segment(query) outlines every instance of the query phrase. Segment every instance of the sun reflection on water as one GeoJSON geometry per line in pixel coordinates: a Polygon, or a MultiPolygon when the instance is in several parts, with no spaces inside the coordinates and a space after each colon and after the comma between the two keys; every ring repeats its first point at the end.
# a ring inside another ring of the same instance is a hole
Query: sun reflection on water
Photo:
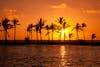
{"type": "Polygon", "coordinates": [[[60,52],[61,56],[61,66],[64,66],[66,61],[65,58],[65,52],[66,54],[65,46],[61,46],[60,52]]]}
{"type": "Polygon", "coordinates": [[[61,57],[63,58],[65,55],[66,51],[65,50],[65,46],[61,46],[61,57]]]}

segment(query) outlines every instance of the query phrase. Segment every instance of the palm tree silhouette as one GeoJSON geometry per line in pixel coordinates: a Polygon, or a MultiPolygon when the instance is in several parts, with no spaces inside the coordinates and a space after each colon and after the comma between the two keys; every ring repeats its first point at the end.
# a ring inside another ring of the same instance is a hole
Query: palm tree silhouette
{"type": "Polygon", "coordinates": [[[6,18],[2,20],[2,25],[4,30],[5,40],[6,42],[7,40],[7,34],[9,37],[8,33],[8,29],[14,28],[12,27],[14,26],[8,23],[10,20],[6,18]]]}
{"type": "Polygon", "coordinates": [[[0,25],[1,27],[1,22],[0,25]]]}
{"type": "Polygon", "coordinates": [[[35,26],[36,33],[36,37],[38,41],[38,36],[39,26],[37,23],[35,26]]]}
{"type": "MultiPolygon", "coordinates": [[[[1,23],[0,22],[0,26],[1,28],[1,23]]],[[[1,29],[0,30],[1,32],[1,29]]]]}
{"type": "Polygon", "coordinates": [[[78,34],[80,27],[80,25],[81,24],[77,23],[75,29],[76,27],[76,32],[77,40],[79,40],[79,34],[78,34]]]}
{"type": "Polygon", "coordinates": [[[76,32],[76,40],[79,40],[79,32],[78,34],[79,30],[82,30],[81,25],[78,23],[76,23],[75,27],[71,30],[74,30],[75,28],[76,32]]]}
{"type": "Polygon", "coordinates": [[[61,32],[62,34],[61,30],[64,30],[64,34],[63,32],[64,36],[64,42],[65,40],[65,36],[66,38],[65,33],[65,29],[71,26],[69,24],[68,25],[66,21],[65,23],[65,19],[62,17],[59,17],[58,22],[61,26],[58,26],[58,30],[60,30],[59,34],[60,32],[60,41],[61,39],[61,32]]]}
{"type": "Polygon", "coordinates": [[[33,24],[29,24],[27,28],[27,36],[30,40],[30,37],[32,41],[32,28],[35,26],[33,24]],[[29,33],[29,34],[28,35],[28,33],[29,33]]]}
{"type": "Polygon", "coordinates": [[[64,42],[65,40],[65,36],[66,38],[65,33],[65,29],[71,26],[68,24],[66,24],[68,23],[64,21],[63,25],[64,35],[64,42]]]}
{"type": "MultiPolygon", "coordinates": [[[[1,22],[0,25],[0,32],[2,32],[1,27],[1,22]]],[[[0,37],[1,37],[1,36],[0,35],[0,37]]]]}
{"type": "Polygon", "coordinates": [[[85,37],[84,28],[87,27],[86,23],[82,23],[82,28],[84,40],[85,40],[85,37]]]}
{"type": "Polygon", "coordinates": [[[63,23],[63,24],[64,36],[64,42],[65,40],[65,34],[66,22],[63,23]]]}
{"type": "Polygon", "coordinates": [[[52,23],[51,22],[50,28],[52,31],[52,42],[53,40],[53,34],[55,29],[55,25],[52,23]]]}
{"type": "Polygon", "coordinates": [[[69,39],[70,41],[73,35],[72,33],[69,33],[68,38],[69,36],[69,39]]]}
{"type": "MultiPolygon", "coordinates": [[[[63,17],[59,17],[57,21],[61,26],[62,24],[65,28],[64,18],[63,17]]],[[[60,37],[60,41],[61,39],[61,35],[62,26],[61,27],[59,26],[58,25],[60,37]]],[[[65,36],[65,32],[64,35],[65,36]]],[[[65,39],[65,37],[63,38],[65,39]]]]}
{"type": "Polygon", "coordinates": [[[50,28],[49,25],[46,25],[45,27],[47,31],[46,35],[48,35],[48,42],[50,39],[49,35],[50,31],[49,33],[50,28]]]}
{"type": "Polygon", "coordinates": [[[21,24],[18,24],[19,21],[16,19],[14,19],[12,20],[14,27],[14,42],[16,38],[16,26],[21,24]]]}
{"type": "Polygon", "coordinates": [[[44,22],[42,18],[41,17],[38,23],[39,27],[40,39],[41,41],[42,39],[42,34],[41,36],[42,32],[42,29],[44,25],[44,22]]]}
{"type": "Polygon", "coordinates": [[[59,40],[61,40],[61,33],[62,27],[61,26],[57,26],[57,28],[56,32],[59,33],[59,40]]]}
{"type": "Polygon", "coordinates": [[[94,33],[92,33],[91,37],[93,41],[96,37],[96,34],[94,33]]]}
{"type": "Polygon", "coordinates": [[[58,23],[63,24],[64,18],[63,17],[59,17],[58,19],[58,23]]]}

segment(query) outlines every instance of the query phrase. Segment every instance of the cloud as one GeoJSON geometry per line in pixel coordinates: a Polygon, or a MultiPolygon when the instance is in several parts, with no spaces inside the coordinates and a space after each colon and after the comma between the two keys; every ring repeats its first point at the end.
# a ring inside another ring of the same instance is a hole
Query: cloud
{"type": "Polygon", "coordinates": [[[52,5],[51,8],[66,8],[67,6],[67,4],[63,3],[56,5],[52,5]]]}
{"type": "Polygon", "coordinates": [[[12,14],[16,13],[16,10],[14,9],[5,9],[2,11],[6,14],[12,14]]]}
{"type": "Polygon", "coordinates": [[[4,10],[3,8],[3,13],[2,13],[4,18],[5,17],[6,17],[10,19],[16,18],[20,18],[24,17],[24,15],[20,13],[20,12],[15,9],[9,9],[5,8],[4,10]]]}
{"type": "Polygon", "coordinates": [[[83,10],[84,14],[85,13],[95,14],[100,13],[100,9],[96,10],[83,10]]]}

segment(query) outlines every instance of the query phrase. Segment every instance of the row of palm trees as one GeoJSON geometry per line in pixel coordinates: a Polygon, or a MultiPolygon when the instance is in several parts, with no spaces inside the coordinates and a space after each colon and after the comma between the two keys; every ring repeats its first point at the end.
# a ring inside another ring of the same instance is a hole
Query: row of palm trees
{"type": "MultiPolygon", "coordinates": [[[[71,25],[68,24],[63,17],[59,17],[56,21],[57,23],[58,24],[52,23],[49,25],[45,25],[45,23],[43,19],[41,18],[40,18],[38,23],[36,25],[30,24],[28,25],[27,29],[27,33],[28,33],[31,34],[31,35],[29,35],[27,34],[27,39],[28,37],[31,41],[33,39],[29,37],[31,36],[32,37],[32,32],[32,31],[36,31],[36,37],[38,41],[38,33],[40,33],[40,40],[42,40],[42,35],[41,37],[42,33],[42,29],[48,30],[47,31],[46,35],[48,35],[48,40],[50,40],[50,33],[53,33],[52,34],[52,40],[55,40],[53,39],[54,35],[54,32],[57,32],[59,35],[59,40],[61,40],[62,30],[64,31],[63,36],[64,34],[64,39],[62,40],[65,40],[66,36],[65,29],[69,28],[71,25]],[[52,32],[50,32],[50,31],[51,31],[52,32]]],[[[74,31],[72,30],[76,30],[76,39],[79,40],[79,31],[82,31],[83,33],[83,37],[85,41],[85,35],[84,31],[87,26],[86,23],[81,23],[83,24],[76,23],[75,27],[71,30],[74,31]]],[[[68,38],[69,36],[69,40],[72,38],[73,34],[74,33],[69,33],[68,38]]],[[[96,36],[95,34],[92,34],[92,40],[97,37],[96,36]]]]}
{"type": "MultiPolygon", "coordinates": [[[[47,31],[46,35],[48,36],[48,40],[50,40],[50,33],[52,33],[52,40],[55,40],[53,39],[54,35],[54,31],[55,32],[59,34],[59,40],[61,40],[62,30],[64,31],[63,36],[64,34],[64,39],[62,40],[65,40],[66,36],[65,29],[69,28],[70,27],[72,26],[68,24],[63,17],[60,17],[56,20],[57,24],[53,23],[52,23],[49,25],[45,25],[45,21],[41,18],[39,19],[38,23],[34,24],[36,25],[30,24],[29,24],[26,31],[27,31],[27,37],[25,39],[33,40],[32,39],[32,34],[34,30],[36,33],[36,39],[39,40],[38,38],[39,38],[38,34],[40,34],[40,40],[42,40],[42,29],[45,29],[47,31]]],[[[16,26],[21,24],[17,23],[20,21],[17,19],[9,20],[8,18],[4,18],[4,20],[3,18],[0,24],[1,27],[2,25],[3,29],[1,30],[0,28],[0,31],[3,31],[5,36],[5,40],[6,42],[8,35],[9,37],[8,30],[13,28],[14,32],[14,42],[16,39],[16,26]],[[8,23],[11,22],[12,22],[12,24],[8,23]]],[[[76,23],[75,27],[73,27],[73,29],[71,31],[75,30],[76,32],[76,39],[79,40],[79,31],[82,31],[83,33],[83,37],[85,41],[85,35],[84,31],[87,26],[86,23],[81,23],[83,24],[76,23]]],[[[72,38],[73,34],[74,33],[69,33],[68,38],[69,36],[69,40],[72,38]]],[[[91,39],[92,37],[92,40],[97,37],[96,36],[93,32],[91,39]]]]}
{"type": "Polygon", "coordinates": [[[9,37],[8,30],[14,28],[14,42],[16,38],[16,26],[21,24],[18,24],[19,21],[17,19],[9,20],[8,18],[4,18],[4,20],[3,18],[0,24],[1,27],[2,25],[3,29],[1,30],[0,31],[3,31],[4,32],[5,40],[6,41],[7,41],[7,37],[9,37]],[[12,22],[12,24],[8,23],[11,22],[12,22]]]}
{"type": "Polygon", "coordinates": [[[27,39],[28,37],[31,41],[32,39],[32,31],[36,31],[36,36],[38,41],[38,31],[40,34],[40,38],[42,41],[42,31],[44,24],[44,22],[42,18],[40,18],[39,22],[37,24],[33,25],[34,24],[29,24],[27,28],[27,39]],[[33,28],[34,28],[34,29],[33,30],[33,28]]]}
{"type": "Polygon", "coordinates": [[[76,39],[78,40],[79,38],[79,31],[81,30],[83,33],[83,37],[85,41],[85,36],[84,29],[88,26],[84,23],[81,24],[81,25],[78,23],[76,23],[76,26],[71,30],[76,30],[76,37],[77,35],[76,39]]]}

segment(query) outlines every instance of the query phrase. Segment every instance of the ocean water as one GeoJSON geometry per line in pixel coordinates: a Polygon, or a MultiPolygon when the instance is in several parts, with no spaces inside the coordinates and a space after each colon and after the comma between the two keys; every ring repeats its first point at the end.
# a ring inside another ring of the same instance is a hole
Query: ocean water
{"type": "Polygon", "coordinates": [[[0,67],[100,67],[100,46],[87,46],[71,45],[5,45],[7,46],[1,45],[0,48],[0,67]]]}

